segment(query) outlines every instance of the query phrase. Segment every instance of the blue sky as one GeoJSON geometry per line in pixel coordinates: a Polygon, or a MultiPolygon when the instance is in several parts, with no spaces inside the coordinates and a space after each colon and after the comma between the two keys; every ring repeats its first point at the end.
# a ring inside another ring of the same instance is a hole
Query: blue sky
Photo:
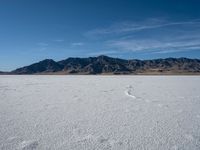
{"type": "Polygon", "coordinates": [[[147,59],[173,57],[179,57],[200,58],[200,0],[0,0],[0,71],[7,71],[48,58],[59,60],[71,57],[83,57],[103,55],[130,59],[134,58],[141,59],[147,59]]]}

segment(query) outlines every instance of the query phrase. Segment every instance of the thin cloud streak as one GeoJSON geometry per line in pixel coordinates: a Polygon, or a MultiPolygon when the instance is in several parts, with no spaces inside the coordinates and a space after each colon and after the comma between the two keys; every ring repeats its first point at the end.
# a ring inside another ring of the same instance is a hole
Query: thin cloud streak
{"type": "Polygon", "coordinates": [[[151,53],[172,53],[185,51],[196,50],[200,50],[200,29],[199,31],[200,23],[200,19],[185,21],[180,21],[174,22],[164,19],[159,19],[153,18],[142,21],[138,22],[124,22],[116,24],[106,28],[97,29],[88,31],[87,34],[88,35],[95,38],[103,38],[100,40],[107,50],[108,49],[115,50],[123,52],[133,52],[146,53],[144,54],[151,53]],[[162,30],[159,28],[165,28],[162,30]]]}
{"type": "Polygon", "coordinates": [[[94,56],[105,55],[109,55],[121,53],[120,51],[111,50],[108,50],[104,51],[94,52],[88,53],[88,56],[94,56]]]}
{"type": "Polygon", "coordinates": [[[56,42],[64,42],[64,40],[62,39],[59,39],[55,40],[52,41],[56,42]]]}
{"type": "Polygon", "coordinates": [[[127,51],[138,52],[144,52],[149,53],[147,52],[161,53],[165,53],[170,52],[170,53],[174,52],[178,52],[192,50],[200,50],[200,42],[199,40],[193,41],[192,40],[190,41],[184,42],[186,41],[166,41],[150,40],[146,39],[144,40],[128,40],[110,41],[108,44],[109,47],[114,48],[121,50],[127,51]]]}
{"type": "Polygon", "coordinates": [[[116,34],[121,34],[131,32],[144,31],[142,30],[154,29],[171,26],[184,25],[196,25],[200,26],[200,20],[196,19],[196,20],[189,21],[177,22],[171,22],[164,20],[154,19],[150,19],[143,22],[128,22],[130,23],[125,22],[113,25],[107,28],[103,28],[91,30],[86,33],[86,35],[93,36],[99,35],[116,34]]]}
{"type": "Polygon", "coordinates": [[[40,42],[38,43],[37,44],[37,45],[45,47],[49,45],[49,44],[44,42],[40,42]]]}
{"type": "Polygon", "coordinates": [[[73,46],[81,46],[85,44],[82,42],[75,42],[70,44],[73,46]]]}

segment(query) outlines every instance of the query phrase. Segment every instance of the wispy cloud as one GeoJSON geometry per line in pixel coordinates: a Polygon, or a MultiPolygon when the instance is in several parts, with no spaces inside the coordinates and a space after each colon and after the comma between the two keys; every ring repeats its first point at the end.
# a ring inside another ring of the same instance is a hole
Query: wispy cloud
{"type": "Polygon", "coordinates": [[[120,51],[112,50],[103,50],[101,51],[88,53],[89,56],[93,56],[106,55],[111,55],[120,53],[120,51]]]}
{"type": "Polygon", "coordinates": [[[56,42],[64,42],[64,40],[62,39],[57,39],[52,41],[56,42]]]}
{"type": "Polygon", "coordinates": [[[73,46],[81,46],[85,44],[82,42],[75,42],[70,44],[73,46]]]}
{"type": "Polygon", "coordinates": [[[37,46],[37,50],[43,51],[47,49],[49,45],[48,43],[44,42],[38,42],[40,43],[36,43],[37,46]]]}
{"type": "Polygon", "coordinates": [[[196,50],[200,50],[200,19],[184,21],[172,21],[165,19],[150,18],[152,19],[147,19],[143,21],[131,22],[123,22],[112,25],[106,28],[101,28],[88,31],[87,34],[92,37],[96,37],[100,38],[99,42],[100,41],[104,44],[106,49],[111,49],[111,51],[115,50],[120,51],[146,53],[171,53],[185,51],[196,50]]]}
{"type": "Polygon", "coordinates": [[[148,52],[159,53],[168,53],[184,51],[193,50],[200,50],[200,41],[196,39],[197,40],[190,40],[186,41],[176,40],[175,41],[171,40],[164,41],[160,40],[142,39],[144,40],[122,40],[112,41],[108,42],[108,45],[112,48],[114,48],[127,51],[138,52],[143,52],[150,53],[148,52]]]}
{"type": "Polygon", "coordinates": [[[101,35],[116,34],[121,34],[125,33],[136,32],[146,30],[161,28],[163,27],[178,26],[183,25],[181,26],[188,25],[196,25],[200,26],[200,21],[199,19],[187,21],[183,21],[177,22],[170,21],[163,19],[158,19],[154,18],[152,19],[148,19],[143,21],[137,22],[123,22],[114,24],[109,27],[105,28],[100,28],[91,30],[86,33],[86,35],[93,36],[101,35]]]}
{"type": "Polygon", "coordinates": [[[44,42],[40,42],[36,44],[39,46],[41,46],[45,47],[49,45],[49,44],[44,42]]]}

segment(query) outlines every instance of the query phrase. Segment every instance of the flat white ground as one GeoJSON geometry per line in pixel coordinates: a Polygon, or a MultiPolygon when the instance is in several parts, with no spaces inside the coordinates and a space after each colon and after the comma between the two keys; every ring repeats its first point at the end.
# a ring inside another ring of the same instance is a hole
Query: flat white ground
{"type": "Polygon", "coordinates": [[[32,149],[47,150],[101,150],[105,149],[122,150],[144,150],[166,150],[170,149],[175,150],[200,150],[200,76],[189,76],[0,76],[0,150],[11,150],[20,149],[27,150],[32,149]]]}

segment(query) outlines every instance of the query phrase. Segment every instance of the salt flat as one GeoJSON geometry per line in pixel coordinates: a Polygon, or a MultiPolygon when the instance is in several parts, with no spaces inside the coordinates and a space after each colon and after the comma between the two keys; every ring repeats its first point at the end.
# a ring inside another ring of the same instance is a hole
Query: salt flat
{"type": "Polygon", "coordinates": [[[47,150],[95,150],[111,149],[116,150],[141,150],[145,149],[152,150],[166,150],[170,149],[175,150],[200,150],[200,76],[47,76],[43,76],[0,76],[0,150],[27,150],[32,149],[47,150]]]}

